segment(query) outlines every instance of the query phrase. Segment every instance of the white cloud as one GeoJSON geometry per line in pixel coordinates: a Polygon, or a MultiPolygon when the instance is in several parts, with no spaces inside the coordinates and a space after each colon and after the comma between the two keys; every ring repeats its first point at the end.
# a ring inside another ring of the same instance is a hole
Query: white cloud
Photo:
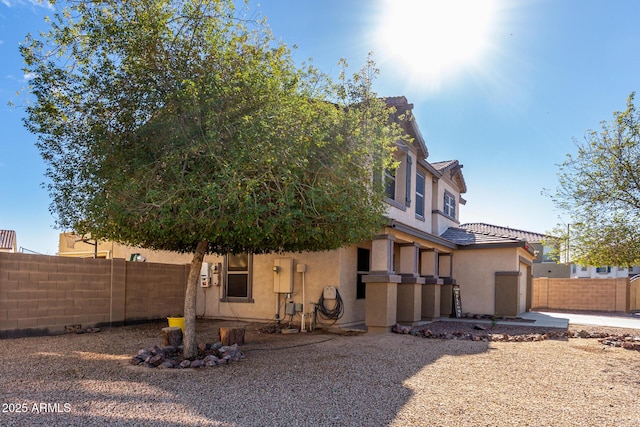
{"type": "Polygon", "coordinates": [[[36,6],[43,7],[49,9],[53,9],[53,5],[49,1],[39,0],[1,0],[4,5],[8,7],[12,7],[26,5],[36,6]]]}
{"type": "Polygon", "coordinates": [[[26,83],[36,77],[36,73],[28,72],[30,73],[26,73],[21,77],[23,78],[19,78],[15,76],[10,74],[5,76],[7,79],[15,81],[21,83],[26,83]]]}

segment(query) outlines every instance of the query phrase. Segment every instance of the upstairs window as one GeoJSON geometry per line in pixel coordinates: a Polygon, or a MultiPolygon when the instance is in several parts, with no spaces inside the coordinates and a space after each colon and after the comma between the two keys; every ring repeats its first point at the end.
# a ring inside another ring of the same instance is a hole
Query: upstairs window
{"type": "Polygon", "coordinates": [[[444,199],[444,214],[452,218],[455,218],[456,212],[455,213],[456,205],[456,204],[454,196],[450,193],[446,191],[445,190],[444,199]]]}
{"type": "Polygon", "coordinates": [[[556,262],[557,258],[557,254],[554,250],[555,248],[547,246],[543,246],[543,251],[542,262],[556,262]]]}
{"type": "Polygon", "coordinates": [[[416,175],[416,201],[415,212],[417,216],[424,218],[425,204],[425,199],[424,195],[425,191],[425,177],[422,173],[418,172],[416,175]]]}
{"type": "Polygon", "coordinates": [[[385,193],[389,199],[395,200],[396,175],[396,169],[386,169],[385,172],[384,177],[385,193]]]}

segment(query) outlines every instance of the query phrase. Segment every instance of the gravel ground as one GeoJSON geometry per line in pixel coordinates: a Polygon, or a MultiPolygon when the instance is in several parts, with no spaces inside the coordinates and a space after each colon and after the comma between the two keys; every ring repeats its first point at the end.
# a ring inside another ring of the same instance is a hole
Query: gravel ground
{"type": "MultiPolygon", "coordinates": [[[[153,323],[87,334],[0,340],[1,426],[82,426],[93,425],[236,426],[581,426],[605,425],[640,426],[640,352],[604,346],[594,339],[570,339],[512,343],[426,339],[409,335],[391,334],[386,335],[315,333],[285,335],[257,333],[256,325],[247,325],[245,360],[230,365],[190,370],[162,370],[130,366],[127,361],[140,349],[160,344],[161,324],[153,323]]],[[[222,322],[198,321],[199,342],[211,342],[222,322]]],[[[496,325],[492,333],[534,333],[531,327],[496,325]]],[[[432,323],[433,330],[457,332],[470,325],[451,322],[432,323]]],[[[603,331],[603,328],[573,326],[575,330],[603,331]]],[[[609,328],[614,333],[640,333],[609,328]]]]}

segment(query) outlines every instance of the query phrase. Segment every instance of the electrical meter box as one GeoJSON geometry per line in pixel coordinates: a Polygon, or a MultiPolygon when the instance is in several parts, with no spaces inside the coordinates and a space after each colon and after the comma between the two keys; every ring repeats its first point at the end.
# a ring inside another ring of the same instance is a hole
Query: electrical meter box
{"type": "Polygon", "coordinates": [[[294,274],[293,263],[293,258],[278,258],[274,260],[273,272],[274,288],[274,292],[279,293],[293,293],[293,278],[294,274]]]}

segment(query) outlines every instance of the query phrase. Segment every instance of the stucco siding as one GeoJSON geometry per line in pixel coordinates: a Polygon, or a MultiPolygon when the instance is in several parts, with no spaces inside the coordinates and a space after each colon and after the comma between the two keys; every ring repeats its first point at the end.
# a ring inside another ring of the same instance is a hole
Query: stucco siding
{"type": "MultiPolygon", "coordinates": [[[[285,303],[290,302],[302,304],[306,312],[313,312],[312,302],[318,301],[325,286],[336,286],[342,295],[344,290],[340,288],[341,281],[340,250],[314,253],[295,253],[260,255],[253,256],[252,285],[252,302],[231,302],[221,300],[224,283],[220,286],[207,288],[198,288],[198,315],[217,318],[266,321],[274,320],[277,310],[281,320],[287,323],[291,320],[291,316],[285,316],[285,303]],[[274,291],[274,261],[279,258],[293,258],[293,289],[288,300],[285,294],[279,294],[274,291]],[[304,276],[304,291],[305,296],[303,300],[303,273],[296,271],[299,264],[303,264],[307,267],[304,276]]],[[[293,323],[297,324],[301,323],[301,314],[297,313],[293,317],[293,323]]]]}
{"type": "Polygon", "coordinates": [[[454,277],[460,287],[462,308],[464,313],[483,314],[495,314],[495,273],[499,271],[518,271],[519,263],[517,251],[512,248],[503,248],[501,249],[480,249],[462,250],[454,252],[454,277]]]}

